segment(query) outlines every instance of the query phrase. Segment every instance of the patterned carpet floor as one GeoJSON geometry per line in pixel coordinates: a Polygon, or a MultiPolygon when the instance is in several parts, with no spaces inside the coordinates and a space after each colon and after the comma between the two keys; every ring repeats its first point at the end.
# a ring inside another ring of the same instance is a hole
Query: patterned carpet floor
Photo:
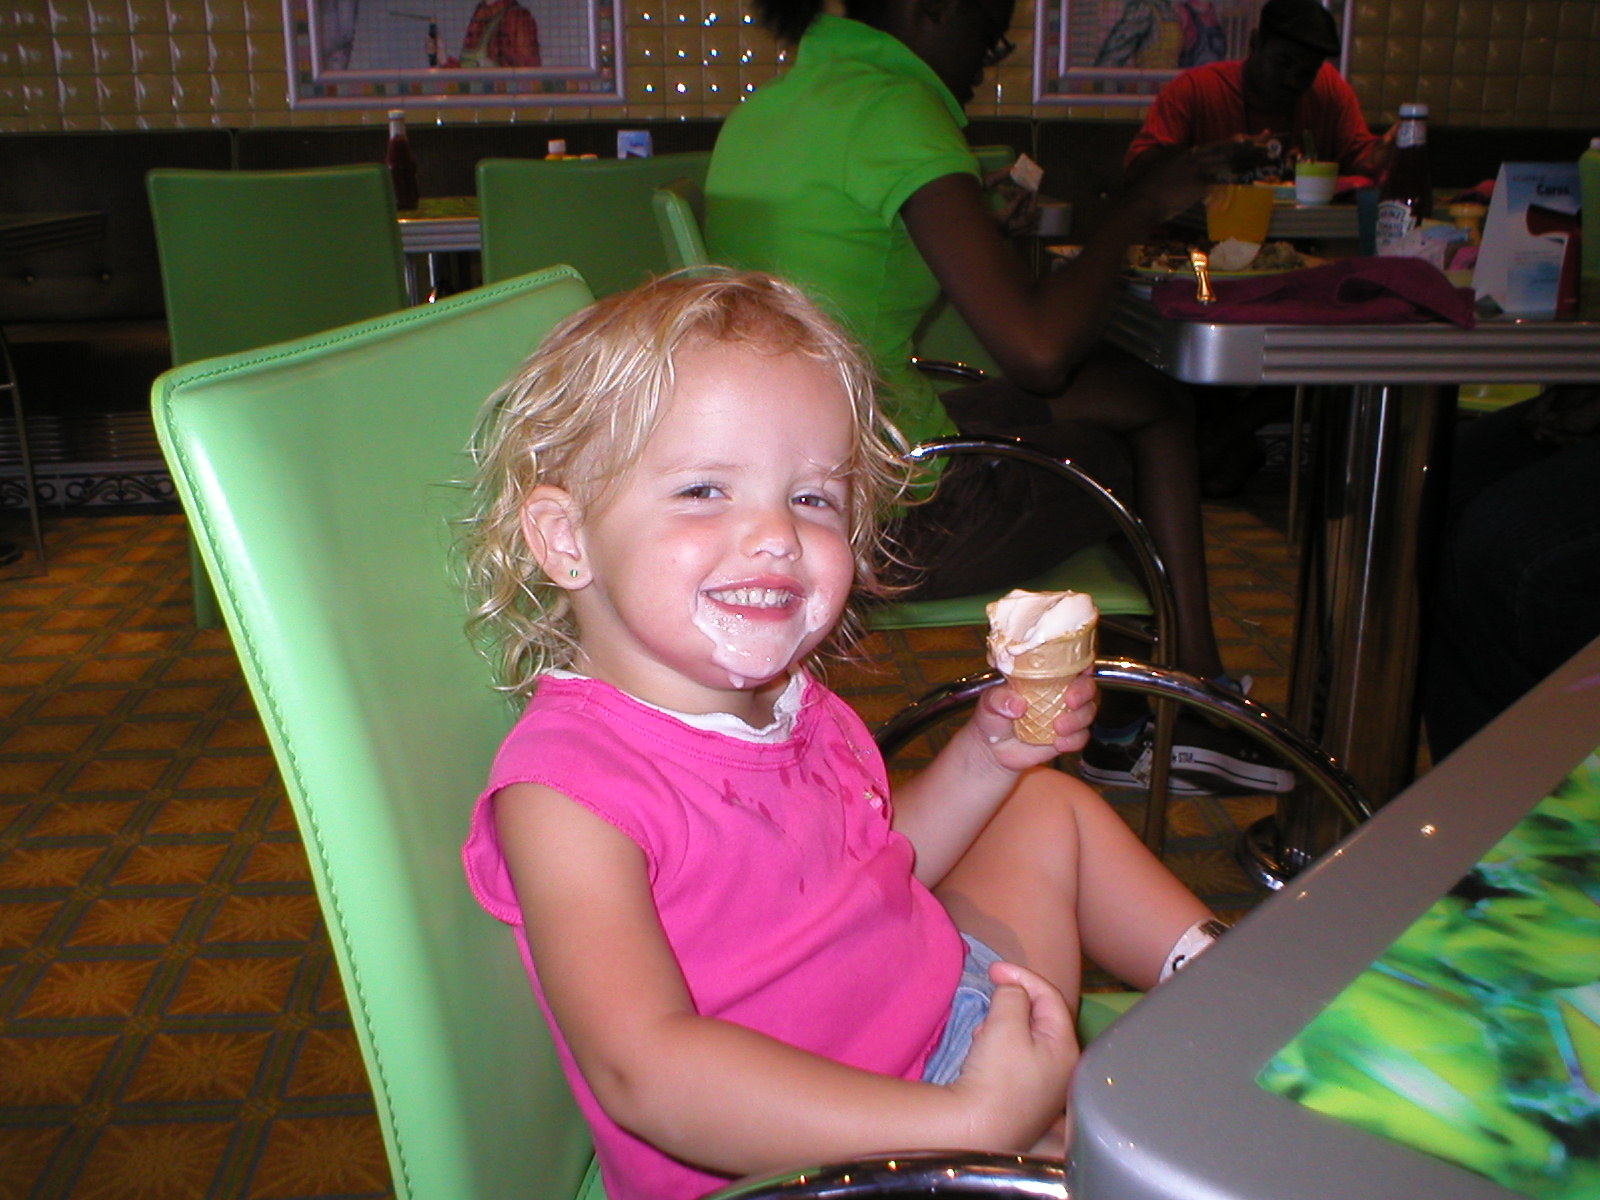
{"type": "MultiPolygon", "coordinates": [[[[371,1098],[291,813],[226,634],[192,628],[183,517],[163,513],[49,519],[50,572],[34,579],[0,577],[0,1200],[328,1200],[393,1194],[371,1098]]],[[[1257,697],[1274,706],[1285,699],[1294,567],[1282,530],[1282,476],[1268,476],[1240,501],[1206,505],[1217,627],[1229,669],[1255,676],[1257,697]]],[[[1167,862],[1221,914],[1237,917],[1262,897],[1231,859],[1237,830],[1270,810],[1265,798],[1173,800],[1167,862]]],[[[882,668],[839,670],[832,681],[873,723],[928,686],[979,667],[983,650],[973,630],[874,635],[867,652],[882,668]]],[[[1142,819],[1139,796],[1110,796],[1131,823],[1142,819]]]]}

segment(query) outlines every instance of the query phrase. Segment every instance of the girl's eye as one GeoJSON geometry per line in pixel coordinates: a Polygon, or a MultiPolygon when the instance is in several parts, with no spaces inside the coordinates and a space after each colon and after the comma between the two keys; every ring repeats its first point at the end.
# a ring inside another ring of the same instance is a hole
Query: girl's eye
{"type": "Polygon", "coordinates": [[[720,488],[711,484],[695,484],[681,489],[678,494],[680,498],[695,500],[710,499],[718,498],[722,493],[720,488]]]}
{"type": "Polygon", "coordinates": [[[842,499],[836,498],[822,492],[806,492],[796,496],[794,501],[798,506],[822,509],[834,509],[842,507],[842,499]]]}

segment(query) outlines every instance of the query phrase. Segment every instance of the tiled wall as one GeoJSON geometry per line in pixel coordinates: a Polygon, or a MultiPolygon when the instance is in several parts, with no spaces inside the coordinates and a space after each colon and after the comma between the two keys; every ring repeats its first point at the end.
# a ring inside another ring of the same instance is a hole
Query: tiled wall
{"type": "MultiPolygon", "coordinates": [[[[0,131],[195,126],[338,124],[381,119],[383,112],[289,109],[286,96],[281,0],[0,0],[0,131]]],[[[1354,0],[1351,79],[1372,121],[1387,123],[1402,100],[1425,99],[1439,123],[1600,128],[1600,0],[1354,0]]],[[[717,116],[781,67],[777,49],[734,0],[625,0],[625,44],[629,104],[602,108],[543,107],[412,110],[413,121],[486,121],[599,118],[662,119],[717,116]]],[[[1059,108],[1035,108],[1031,102],[1032,0],[1019,0],[1013,33],[1019,51],[992,76],[969,110],[974,115],[1068,116],[1059,108]]],[[[1072,109],[1072,117],[1131,116],[1137,109],[1072,109]]]]}

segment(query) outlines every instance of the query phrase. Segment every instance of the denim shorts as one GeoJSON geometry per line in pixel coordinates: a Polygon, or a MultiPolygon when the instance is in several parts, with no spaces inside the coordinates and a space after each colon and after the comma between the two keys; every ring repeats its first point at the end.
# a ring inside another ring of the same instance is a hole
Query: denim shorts
{"type": "Polygon", "coordinates": [[[960,1074],[975,1032],[987,1015],[994,989],[988,973],[990,965],[1001,960],[999,955],[979,940],[963,934],[962,938],[967,947],[961,976],[951,1002],[949,1017],[939,1043],[926,1061],[922,1078],[926,1082],[943,1085],[953,1082],[960,1074]]]}

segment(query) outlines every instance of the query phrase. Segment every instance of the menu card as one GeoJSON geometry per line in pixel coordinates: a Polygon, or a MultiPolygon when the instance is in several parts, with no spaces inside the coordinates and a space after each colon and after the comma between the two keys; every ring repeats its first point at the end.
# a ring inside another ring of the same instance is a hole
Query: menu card
{"type": "Polygon", "coordinates": [[[1579,174],[1575,163],[1503,163],[1485,221],[1473,282],[1480,312],[1533,316],[1554,316],[1570,288],[1563,288],[1564,276],[1576,277],[1580,202],[1579,174]]]}

